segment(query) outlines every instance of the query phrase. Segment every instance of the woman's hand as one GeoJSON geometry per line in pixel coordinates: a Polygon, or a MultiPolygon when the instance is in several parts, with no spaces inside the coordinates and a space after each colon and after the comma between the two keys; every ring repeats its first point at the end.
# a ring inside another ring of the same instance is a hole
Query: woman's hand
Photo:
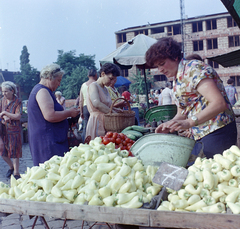
{"type": "Polygon", "coordinates": [[[70,115],[71,117],[75,117],[80,113],[80,109],[75,107],[71,108],[68,110],[70,111],[70,115]]]}
{"type": "Polygon", "coordinates": [[[123,110],[122,109],[113,107],[112,109],[113,113],[123,113],[123,110]]]}
{"type": "Polygon", "coordinates": [[[155,133],[167,133],[171,132],[170,133],[181,130],[185,130],[191,128],[191,125],[189,121],[187,120],[170,120],[170,121],[163,123],[156,128],[155,133]]]}

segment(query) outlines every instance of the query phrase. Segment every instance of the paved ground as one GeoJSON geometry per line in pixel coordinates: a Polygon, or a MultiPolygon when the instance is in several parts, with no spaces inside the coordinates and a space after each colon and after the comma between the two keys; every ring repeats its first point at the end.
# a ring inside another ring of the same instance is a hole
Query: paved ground
{"type": "MultiPolygon", "coordinates": [[[[32,228],[33,223],[35,219],[35,217],[31,219],[27,215],[11,214],[0,213],[0,229],[28,229],[32,228]]],[[[28,167],[32,167],[33,165],[31,156],[28,144],[24,144],[23,147],[23,156],[20,160],[20,172],[21,174],[25,172],[27,168],[28,167]]],[[[9,168],[7,164],[5,163],[1,157],[0,158],[0,181],[5,182],[3,183],[9,184],[9,179],[7,179],[5,175],[9,168]]],[[[64,220],[60,219],[49,218],[45,218],[50,229],[59,229],[63,227],[64,220]]],[[[67,220],[66,225],[63,229],[72,229],[81,228],[82,226],[82,221],[74,220],[67,220]]],[[[39,217],[36,222],[35,229],[43,229],[47,228],[44,224],[43,220],[39,217]]],[[[95,225],[94,224],[93,229],[105,229],[110,228],[104,223],[99,224],[101,225],[95,225]]],[[[90,227],[93,223],[94,222],[84,222],[84,224],[83,228],[86,229],[90,227]]],[[[113,224],[111,227],[114,228],[113,224]]]]}

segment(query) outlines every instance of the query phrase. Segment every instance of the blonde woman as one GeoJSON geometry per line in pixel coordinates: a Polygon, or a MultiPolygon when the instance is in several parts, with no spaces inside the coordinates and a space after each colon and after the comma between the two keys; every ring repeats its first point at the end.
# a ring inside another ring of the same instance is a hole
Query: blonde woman
{"type": "Polygon", "coordinates": [[[63,105],[61,106],[65,109],[64,110],[66,109],[65,102],[65,98],[63,97],[61,92],[60,91],[56,91],[55,94],[57,102],[61,105],[63,105]]]}
{"type": "Polygon", "coordinates": [[[29,144],[34,166],[38,166],[39,164],[44,162],[50,158],[55,155],[64,156],[64,152],[69,151],[67,134],[68,132],[68,124],[67,117],[76,117],[79,113],[79,109],[75,108],[71,108],[65,111],[62,106],[57,101],[53,92],[60,86],[61,81],[64,74],[64,71],[60,69],[60,66],[56,64],[52,64],[43,68],[40,74],[40,80],[39,84],[35,85],[29,97],[28,104],[28,128],[29,144]]]}

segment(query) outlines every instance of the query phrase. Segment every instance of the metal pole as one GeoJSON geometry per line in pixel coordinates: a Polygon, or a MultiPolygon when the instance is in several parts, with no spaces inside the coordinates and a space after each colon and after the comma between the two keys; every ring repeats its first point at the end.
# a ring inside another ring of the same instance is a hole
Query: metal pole
{"type": "Polygon", "coordinates": [[[149,105],[148,92],[148,88],[146,78],[146,73],[145,64],[143,68],[144,72],[144,76],[145,86],[145,91],[147,104],[147,108],[149,109],[149,105]]]}

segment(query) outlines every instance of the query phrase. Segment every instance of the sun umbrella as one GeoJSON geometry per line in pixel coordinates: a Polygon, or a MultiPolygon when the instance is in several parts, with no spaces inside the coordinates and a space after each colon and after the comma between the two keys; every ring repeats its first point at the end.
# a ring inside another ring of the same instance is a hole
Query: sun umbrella
{"type": "Polygon", "coordinates": [[[149,109],[148,92],[148,91],[146,79],[146,73],[145,69],[150,67],[146,65],[145,54],[150,47],[150,46],[154,44],[157,40],[142,34],[140,34],[135,37],[132,40],[128,41],[128,47],[127,45],[119,52],[113,58],[114,63],[118,64],[121,68],[130,68],[134,65],[135,65],[140,68],[143,68],[146,92],[147,106],[149,109]]]}
{"type": "Polygon", "coordinates": [[[117,79],[117,80],[114,86],[116,87],[125,86],[129,86],[131,83],[131,81],[130,81],[126,78],[122,76],[118,76],[117,79]]]}

